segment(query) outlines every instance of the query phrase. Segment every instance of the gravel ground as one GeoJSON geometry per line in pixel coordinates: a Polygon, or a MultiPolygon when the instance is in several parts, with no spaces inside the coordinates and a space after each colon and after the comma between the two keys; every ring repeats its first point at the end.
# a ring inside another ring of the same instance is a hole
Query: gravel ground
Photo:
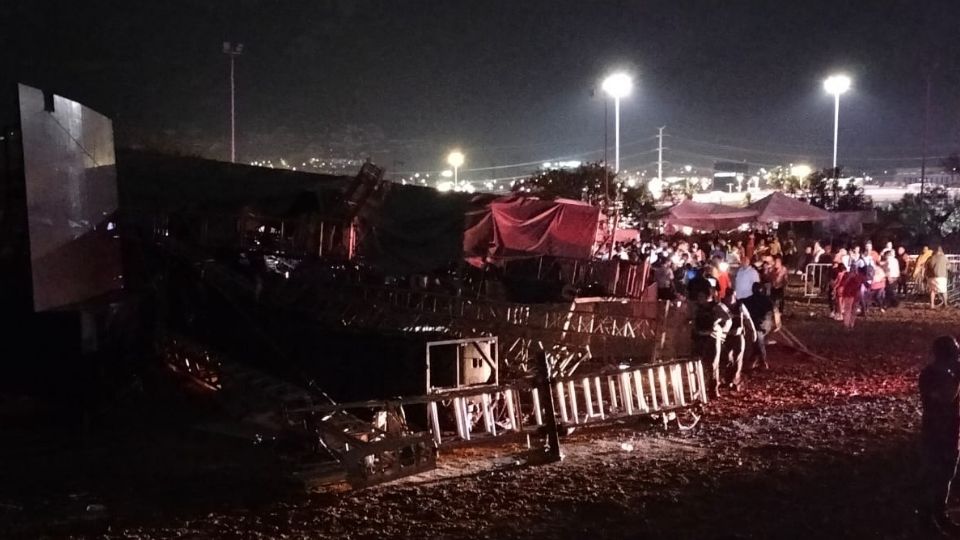
{"type": "Polygon", "coordinates": [[[10,524],[5,534],[12,537],[143,538],[312,538],[321,539],[428,538],[930,538],[918,526],[915,513],[916,443],[919,418],[915,379],[934,336],[955,331],[959,314],[903,308],[863,320],[851,334],[824,316],[821,307],[794,303],[784,323],[813,350],[829,360],[814,360],[778,346],[771,347],[771,370],[747,374],[747,390],[712,403],[696,432],[681,434],[647,426],[576,433],[565,440],[563,462],[544,466],[523,466],[518,448],[468,449],[443,456],[437,471],[366,490],[338,494],[304,495],[277,483],[268,456],[260,450],[175,431],[117,436],[122,442],[78,455],[47,447],[46,454],[15,455],[24,466],[0,475],[0,521],[10,524]]]}

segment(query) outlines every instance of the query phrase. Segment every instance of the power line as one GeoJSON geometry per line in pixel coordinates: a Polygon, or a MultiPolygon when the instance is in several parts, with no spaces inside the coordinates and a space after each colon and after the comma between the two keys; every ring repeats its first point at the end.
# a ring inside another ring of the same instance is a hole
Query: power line
{"type": "MultiPolygon", "coordinates": [[[[589,156],[595,154],[602,154],[603,148],[576,153],[570,153],[557,157],[553,157],[530,161],[484,167],[461,169],[464,172],[478,172],[492,170],[498,170],[538,165],[546,162],[563,161],[569,160],[572,158],[589,156]]],[[[442,170],[430,170],[426,171],[395,171],[390,174],[399,175],[407,175],[419,173],[424,174],[437,174],[442,172],[442,170]]],[[[642,139],[638,139],[630,142],[621,144],[621,148],[635,146],[647,142],[657,137],[651,136],[642,139]]],[[[640,154],[633,154],[635,156],[640,154]]]]}

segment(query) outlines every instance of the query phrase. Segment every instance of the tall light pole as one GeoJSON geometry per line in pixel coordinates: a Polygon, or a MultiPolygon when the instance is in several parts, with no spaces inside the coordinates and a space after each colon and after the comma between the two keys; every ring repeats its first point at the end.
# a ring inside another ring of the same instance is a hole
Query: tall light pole
{"type": "Polygon", "coordinates": [[[453,168],[454,176],[454,186],[457,187],[458,185],[458,170],[463,164],[465,160],[464,154],[458,150],[454,150],[448,154],[447,159],[447,163],[453,168]]]}
{"type": "Polygon", "coordinates": [[[663,131],[666,126],[661,126],[663,127],[658,128],[658,138],[659,142],[658,147],[658,175],[657,177],[662,183],[663,179],[663,131]]]}
{"type": "Polygon", "coordinates": [[[604,92],[614,99],[615,117],[615,172],[619,172],[620,168],[619,160],[620,156],[620,99],[629,95],[632,88],[632,81],[630,76],[624,73],[615,73],[605,78],[601,85],[604,92]]]}
{"type": "Polygon", "coordinates": [[[839,109],[840,95],[846,92],[851,87],[851,79],[845,75],[833,75],[824,80],[823,84],[825,91],[834,96],[835,103],[834,128],[833,163],[833,168],[836,172],[837,164],[838,132],[839,118],[839,109]]]}
{"type": "Polygon", "coordinates": [[[230,119],[231,141],[231,162],[235,163],[236,159],[235,132],[235,78],[234,74],[235,66],[235,58],[243,53],[243,43],[223,42],[223,53],[229,57],[230,69],[230,119]]]}

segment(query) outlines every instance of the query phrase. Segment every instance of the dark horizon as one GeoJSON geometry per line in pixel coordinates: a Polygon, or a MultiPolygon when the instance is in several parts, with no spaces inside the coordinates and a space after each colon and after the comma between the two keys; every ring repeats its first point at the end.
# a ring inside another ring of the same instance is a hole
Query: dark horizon
{"type": "Polygon", "coordinates": [[[791,4],[756,2],[524,2],[333,1],[316,2],[256,0],[200,5],[185,1],[122,3],[97,0],[65,9],[52,2],[10,0],[3,9],[2,81],[6,86],[19,81],[56,91],[113,117],[121,145],[142,145],[218,159],[229,157],[228,62],[221,50],[223,41],[243,42],[245,49],[237,61],[238,161],[300,157],[371,157],[390,171],[441,169],[446,151],[458,146],[468,155],[464,170],[497,167],[477,173],[477,178],[524,173],[541,160],[565,157],[602,160],[604,101],[596,92],[600,78],[619,67],[635,74],[635,91],[622,105],[623,167],[636,169],[655,161],[655,127],[667,125],[666,160],[705,166],[716,159],[744,159],[758,166],[804,160],[827,167],[832,143],[832,100],[820,87],[823,77],[838,70],[850,74],[855,83],[841,101],[841,164],[862,168],[917,164],[920,155],[926,70],[932,69],[928,155],[942,155],[960,149],[960,45],[953,36],[960,13],[958,2],[889,2],[880,10],[873,1],[815,1],[791,4]]]}

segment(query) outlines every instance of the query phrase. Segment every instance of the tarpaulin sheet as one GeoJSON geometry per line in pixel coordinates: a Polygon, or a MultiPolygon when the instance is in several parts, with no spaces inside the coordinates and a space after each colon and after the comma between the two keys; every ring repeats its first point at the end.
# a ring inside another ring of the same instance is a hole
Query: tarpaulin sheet
{"type": "Polygon", "coordinates": [[[342,207],[341,192],[353,181],[351,177],[329,175],[228,163],[192,157],[172,156],[148,152],[126,150],[118,154],[118,181],[122,207],[129,213],[151,214],[200,209],[206,211],[235,213],[252,207],[272,215],[282,216],[295,206],[314,206],[313,211],[329,214],[342,207]],[[312,193],[315,201],[307,205],[305,200],[312,193]]]}
{"type": "Polygon", "coordinates": [[[464,221],[471,204],[471,195],[459,193],[442,193],[430,188],[389,184],[381,200],[370,200],[361,214],[361,240],[359,248],[362,259],[388,273],[397,274],[425,273],[443,269],[460,261],[463,254],[464,221]]]}
{"type": "Polygon", "coordinates": [[[589,258],[595,240],[600,213],[599,209],[582,202],[564,199],[542,200],[535,198],[511,196],[493,200],[485,208],[472,212],[468,215],[463,247],[466,256],[488,260],[543,256],[553,256],[575,258],[589,258]]]}
{"type": "Polygon", "coordinates": [[[827,211],[783,194],[782,192],[773,192],[772,194],[749,205],[748,208],[755,210],[759,213],[754,221],[761,223],[786,222],[821,221],[829,219],[831,215],[827,211]]]}
{"type": "Polygon", "coordinates": [[[685,200],[674,206],[655,213],[653,217],[658,218],[675,227],[689,227],[700,230],[728,230],[736,228],[745,223],[752,223],[758,214],[757,210],[750,208],[739,208],[716,203],[702,203],[689,200],[685,200]]]}

